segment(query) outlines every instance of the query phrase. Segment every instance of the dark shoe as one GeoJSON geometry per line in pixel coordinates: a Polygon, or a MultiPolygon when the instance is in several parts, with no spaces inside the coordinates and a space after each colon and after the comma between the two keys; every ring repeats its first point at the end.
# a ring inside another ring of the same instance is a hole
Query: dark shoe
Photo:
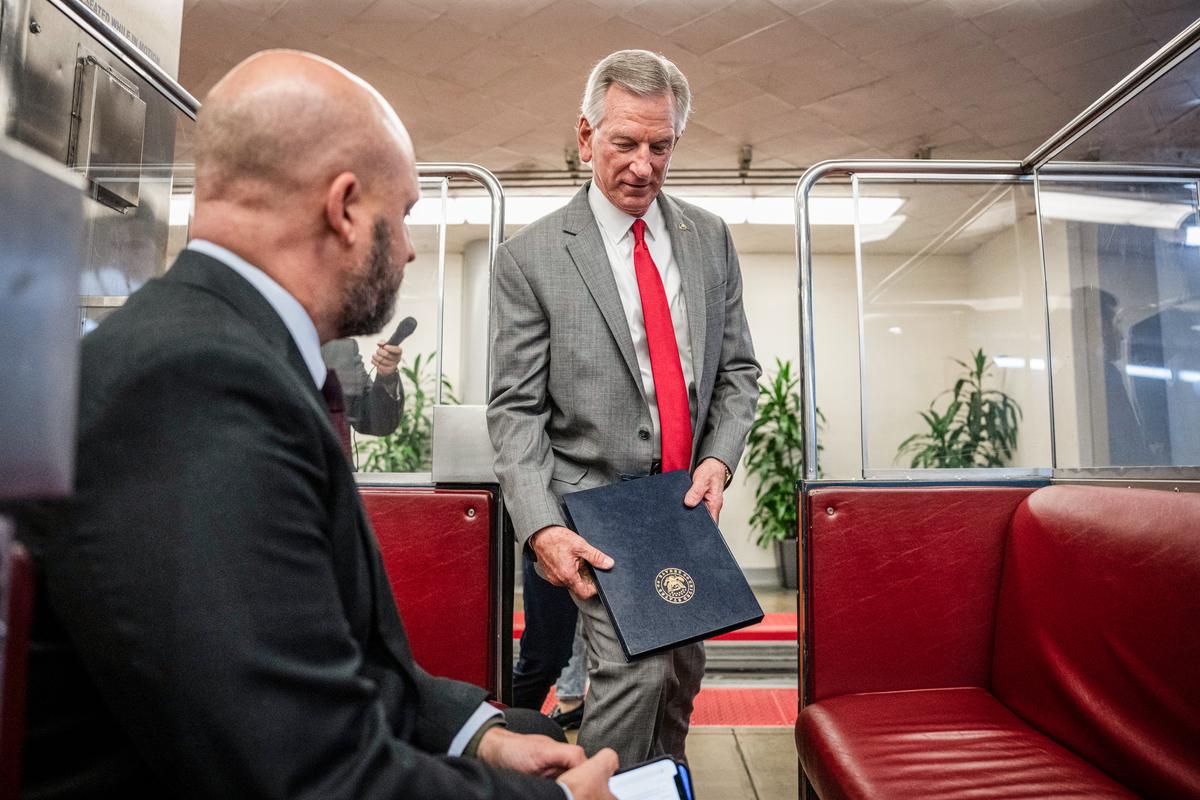
{"type": "Polygon", "coordinates": [[[550,719],[558,724],[565,731],[579,729],[584,713],[584,703],[570,711],[564,712],[559,708],[555,708],[549,716],[550,719]]]}

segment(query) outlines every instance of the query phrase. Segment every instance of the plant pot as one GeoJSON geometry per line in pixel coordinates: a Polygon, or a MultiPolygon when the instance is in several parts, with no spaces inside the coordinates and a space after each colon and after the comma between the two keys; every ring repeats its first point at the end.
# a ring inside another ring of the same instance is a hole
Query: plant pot
{"type": "Polygon", "coordinates": [[[798,562],[799,548],[797,539],[784,539],[775,541],[776,558],[780,582],[781,586],[786,589],[798,589],[799,584],[798,575],[798,562]]]}

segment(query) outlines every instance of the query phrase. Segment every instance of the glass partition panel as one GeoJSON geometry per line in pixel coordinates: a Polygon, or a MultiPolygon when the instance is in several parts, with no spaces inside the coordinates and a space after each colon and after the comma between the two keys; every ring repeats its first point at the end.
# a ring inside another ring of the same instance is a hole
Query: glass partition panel
{"type": "Polygon", "coordinates": [[[862,386],[864,475],[897,469],[1049,468],[1051,459],[1043,279],[1032,181],[1011,178],[923,176],[916,182],[884,176],[860,175],[854,179],[862,386]]]}
{"type": "Polygon", "coordinates": [[[1055,160],[1070,162],[1106,162],[1110,163],[1172,165],[1194,169],[1200,165],[1200,49],[1173,67],[1060,153],[1055,160]]]}
{"type": "Polygon", "coordinates": [[[1039,176],[1039,196],[1049,291],[1058,467],[1067,469],[1142,466],[1200,466],[1200,219],[1197,215],[1197,184],[1194,179],[1039,176]]]}
{"type": "Polygon", "coordinates": [[[819,183],[809,198],[811,224],[812,266],[814,379],[818,413],[819,477],[827,479],[852,479],[861,477],[863,468],[860,414],[860,382],[858,352],[857,289],[854,253],[854,199],[850,183],[819,183]]]}

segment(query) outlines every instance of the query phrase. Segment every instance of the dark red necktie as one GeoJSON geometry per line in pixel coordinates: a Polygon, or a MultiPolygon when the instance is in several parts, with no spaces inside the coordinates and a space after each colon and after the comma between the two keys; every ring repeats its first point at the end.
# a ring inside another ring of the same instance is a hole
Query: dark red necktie
{"type": "Polygon", "coordinates": [[[633,223],[634,245],[634,262],[647,338],[660,423],[662,472],[690,468],[692,432],[687,388],[685,382],[669,304],[661,277],[645,242],[645,221],[639,218],[633,223]]]}
{"type": "Polygon", "coordinates": [[[348,421],[346,417],[344,395],[336,371],[332,369],[327,369],[327,376],[321,391],[326,404],[331,422],[339,437],[344,454],[348,460],[352,460],[351,435],[348,421]]]}

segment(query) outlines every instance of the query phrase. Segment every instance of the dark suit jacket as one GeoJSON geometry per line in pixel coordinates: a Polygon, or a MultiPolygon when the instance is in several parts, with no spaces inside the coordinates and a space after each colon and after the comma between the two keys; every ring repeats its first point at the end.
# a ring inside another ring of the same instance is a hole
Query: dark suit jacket
{"type": "Polygon", "coordinates": [[[300,352],[273,308],[237,273],[199,253],[185,252],[166,277],[149,283],[83,342],[77,492],[71,518],[26,533],[40,572],[24,780],[27,797],[382,798],[563,798],[555,784],[442,754],[486,694],[470,684],[432,677],[415,665],[349,468],[300,352]]]}

